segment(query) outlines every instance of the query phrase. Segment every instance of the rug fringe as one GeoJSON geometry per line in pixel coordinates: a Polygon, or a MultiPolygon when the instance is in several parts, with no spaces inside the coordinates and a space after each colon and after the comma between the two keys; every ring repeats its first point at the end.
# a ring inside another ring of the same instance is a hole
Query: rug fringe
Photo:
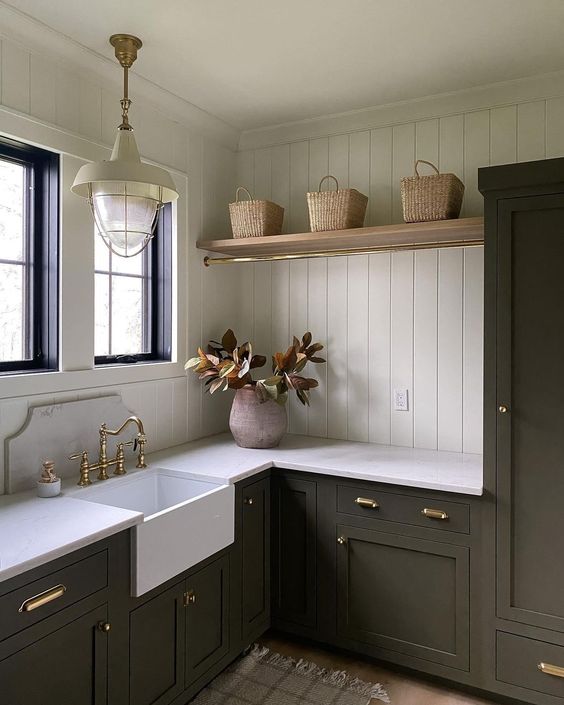
{"type": "Polygon", "coordinates": [[[269,648],[255,643],[248,655],[258,661],[262,661],[286,671],[293,670],[297,673],[306,677],[319,680],[324,683],[368,698],[367,705],[370,705],[371,699],[378,699],[385,703],[390,703],[389,696],[381,684],[373,684],[347,674],[346,671],[325,669],[312,662],[301,659],[297,661],[293,658],[276,652],[272,652],[269,648]]]}

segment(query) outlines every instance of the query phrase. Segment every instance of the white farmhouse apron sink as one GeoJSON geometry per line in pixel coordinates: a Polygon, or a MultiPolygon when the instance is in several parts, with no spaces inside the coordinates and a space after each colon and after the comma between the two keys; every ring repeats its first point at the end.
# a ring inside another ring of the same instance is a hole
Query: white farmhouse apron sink
{"type": "Polygon", "coordinates": [[[157,468],[153,468],[125,477],[114,478],[102,484],[83,489],[74,494],[74,498],[144,513],[143,522],[132,528],[131,587],[132,596],[140,596],[231,544],[234,540],[234,486],[192,479],[182,472],[157,468]]]}

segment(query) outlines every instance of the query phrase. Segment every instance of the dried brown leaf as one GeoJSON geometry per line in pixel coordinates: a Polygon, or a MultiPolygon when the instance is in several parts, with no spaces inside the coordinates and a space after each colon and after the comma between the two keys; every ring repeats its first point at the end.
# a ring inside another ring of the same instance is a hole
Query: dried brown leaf
{"type": "Polygon", "coordinates": [[[232,353],[235,348],[236,348],[237,344],[237,340],[234,333],[232,329],[228,329],[224,334],[221,342],[222,346],[227,352],[232,353]]]}
{"type": "Polygon", "coordinates": [[[250,367],[252,369],[259,368],[265,365],[266,361],[266,357],[261,355],[254,355],[251,360],[250,367]]]}

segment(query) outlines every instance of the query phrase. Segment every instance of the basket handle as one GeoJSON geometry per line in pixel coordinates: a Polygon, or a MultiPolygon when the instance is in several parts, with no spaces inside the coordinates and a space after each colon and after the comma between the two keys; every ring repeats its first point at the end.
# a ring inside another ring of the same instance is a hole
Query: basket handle
{"type": "Polygon", "coordinates": [[[418,178],[420,175],[418,171],[418,165],[422,163],[427,165],[431,167],[435,171],[437,175],[440,175],[440,173],[436,166],[430,162],[425,160],[419,159],[420,160],[416,160],[414,169],[415,173],[415,174],[418,178]]]}
{"type": "Polygon", "coordinates": [[[254,200],[248,189],[242,186],[239,186],[236,190],[236,202],[239,202],[239,195],[240,191],[244,191],[247,195],[249,199],[249,200],[253,201],[254,200]]]}
{"type": "Polygon", "coordinates": [[[325,180],[329,179],[333,179],[336,185],[336,190],[339,190],[339,186],[337,178],[332,175],[326,175],[320,180],[318,191],[321,192],[321,187],[325,180]]]}

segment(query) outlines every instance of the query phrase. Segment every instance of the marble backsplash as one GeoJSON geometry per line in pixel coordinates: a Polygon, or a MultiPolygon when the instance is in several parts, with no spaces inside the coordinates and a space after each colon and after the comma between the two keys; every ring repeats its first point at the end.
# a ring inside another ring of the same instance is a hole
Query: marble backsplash
{"type": "MultiPolygon", "coordinates": [[[[6,490],[9,494],[34,488],[41,470],[42,462],[47,459],[55,461],[55,473],[62,478],[79,477],[79,460],[69,460],[69,456],[87,450],[90,462],[97,462],[99,445],[98,429],[103,422],[110,428],[118,428],[133,412],[123,402],[120,395],[110,395],[104,397],[30,407],[25,421],[20,431],[5,440],[6,480],[6,490]]],[[[138,428],[131,424],[119,438],[108,438],[108,457],[114,457],[117,443],[134,439],[138,428]]],[[[132,448],[126,447],[126,467],[134,467],[136,460],[132,448]]]]}

